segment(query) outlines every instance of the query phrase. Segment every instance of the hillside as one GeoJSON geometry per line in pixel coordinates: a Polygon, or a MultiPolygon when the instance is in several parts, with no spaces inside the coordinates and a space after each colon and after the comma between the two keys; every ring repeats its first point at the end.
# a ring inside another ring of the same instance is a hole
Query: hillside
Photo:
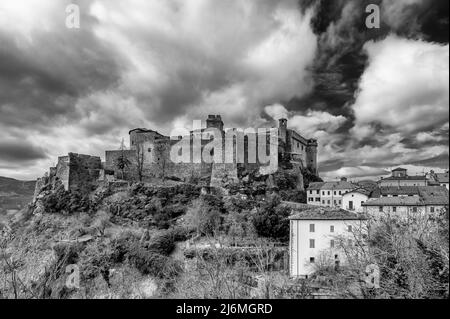
{"type": "Polygon", "coordinates": [[[19,284],[23,288],[17,298],[144,298],[154,297],[165,298],[226,298],[249,297],[253,290],[246,283],[246,277],[255,278],[260,267],[256,262],[269,256],[270,275],[282,278],[278,281],[281,285],[288,278],[284,270],[287,263],[286,254],[289,210],[278,206],[280,202],[265,201],[261,198],[243,199],[240,195],[202,194],[201,187],[189,184],[155,185],[114,183],[98,187],[90,193],[66,192],[62,187],[41,193],[34,205],[24,209],[12,219],[0,234],[0,247],[5,247],[3,254],[8,257],[0,266],[0,286],[0,297],[14,298],[14,287],[19,284]],[[76,265],[80,272],[80,288],[73,289],[66,287],[67,278],[66,267],[70,265],[76,265]],[[280,221],[273,227],[265,224],[262,218],[271,212],[282,214],[271,221],[280,221]],[[214,269],[219,271],[220,282],[211,281],[207,273],[214,269]],[[11,281],[7,273],[15,273],[20,282],[11,281]],[[228,285],[233,285],[235,289],[228,291],[228,285]],[[18,263],[10,265],[9,259],[18,263]],[[224,249],[217,250],[217,245],[224,249]]]}
{"type": "Polygon", "coordinates": [[[8,210],[17,210],[22,208],[31,201],[34,193],[35,185],[36,181],[22,181],[11,178],[3,177],[0,176],[0,213],[4,212],[8,210]]]}

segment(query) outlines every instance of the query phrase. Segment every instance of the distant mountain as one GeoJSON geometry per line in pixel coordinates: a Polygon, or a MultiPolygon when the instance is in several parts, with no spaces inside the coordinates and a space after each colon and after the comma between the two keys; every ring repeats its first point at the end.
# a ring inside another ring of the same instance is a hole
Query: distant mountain
{"type": "Polygon", "coordinates": [[[8,210],[15,210],[23,208],[24,206],[32,200],[34,193],[35,185],[36,181],[22,181],[11,178],[3,177],[0,176],[0,212],[8,210]]]}

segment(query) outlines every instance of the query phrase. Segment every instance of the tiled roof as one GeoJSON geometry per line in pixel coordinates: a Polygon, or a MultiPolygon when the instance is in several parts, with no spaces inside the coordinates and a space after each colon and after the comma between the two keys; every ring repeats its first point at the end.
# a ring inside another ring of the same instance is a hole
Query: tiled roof
{"type": "Polygon", "coordinates": [[[436,176],[439,183],[449,183],[449,173],[437,173],[436,176]]]}
{"type": "Polygon", "coordinates": [[[372,193],[372,191],[362,188],[357,188],[359,189],[355,189],[351,191],[345,193],[344,195],[352,193],[358,193],[368,196],[372,193]]]}
{"type": "Polygon", "coordinates": [[[367,219],[362,215],[356,214],[356,213],[341,209],[337,208],[317,206],[315,207],[303,210],[294,210],[293,216],[292,214],[289,219],[294,220],[360,220],[367,219]]]}
{"type": "Polygon", "coordinates": [[[327,190],[341,190],[354,189],[358,188],[358,186],[349,182],[345,181],[333,181],[333,182],[313,183],[309,184],[308,190],[320,190],[318,189],[327,190]]]}
{"type": "Polygon", "coordinates": [[[379,187],[380,195],[419,195],[419,188],[416,186],[407,186],[395,187],[390,186],[386,187],[379,187]]]}
{"type": "Polygon", "coordinates": [[[446,195],[439,194],[433,195],[423,195],[422,193],[420,197],[411,197],[407,196],[399,197],[384,197],[370,200],[362,204],[362,206],[414,206],[437,205],[449,205],[449,199],[448,194],[446,195]]]}
{"type": "Polygon", "coordinates": [[[343,181],[341,181],[337,183],[333,189],[333,190],[337,190],[354,189],[358,188],[357,186],[349,182],[343,181]]]}
{"type": "Polygon", "coordinates": [[[382,182],[388,180],[388,181],[391,180],[425,180],[427,179],[426,176],[407,176],[397,177],[392,176],[385,178],[379,181],[382,182]]]}
{"type": "Polygon", "coordinates": [[[382,197],[382,198],[372,199],[362,204],[362,206],[422,206],[424,205],[420,197],[382,197]]]}
{"type": "Polygon", "coordinates": [[[310,183],[308,187],[308,190],[320,190],[325,183],[321,182],[312,182],[314,183],[310,183]]]}

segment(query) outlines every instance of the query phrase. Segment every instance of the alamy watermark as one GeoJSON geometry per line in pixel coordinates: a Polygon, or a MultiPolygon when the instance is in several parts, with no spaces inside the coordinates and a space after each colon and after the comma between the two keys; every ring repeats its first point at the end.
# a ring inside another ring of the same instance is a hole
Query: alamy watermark
{"type": "Polygon", "coordinates": [[[68,29],[79,29],[80,27],[80,9],[78,5],[74,4],[69,4],[66,8],[65,10],[66,14],[65,24],[68,29]]]}
{"type": "MultiPolygon", "coordinates": [[[[65,8],[66,16],[65,24],[68,29],[80,29],[80,9],[79,5],[71,3],[65,8]]],[[[380,9],[379,5],[375,4],[370,4],[366,6],[365,12],[369,14],[366,17],[365,23],[367,28],[370,29],[376,28],[379,29],[381,20],[380,9]]]]}
{"type": "Polygon", "coordinates": [[[366,267],[365,274],[365,280],[367,288],[372,289],[376,289],[380,288],[380,271],[378,265],[374,264],[371,264],[366,267]]]}
{"type": "Polygon", "coordinates": [[[80,271],[78,265],[74,264],[71,264],[66,267],[65,271],[67,275],[66,282],[65,284],[68,289],[80,289],[80,271]]]}

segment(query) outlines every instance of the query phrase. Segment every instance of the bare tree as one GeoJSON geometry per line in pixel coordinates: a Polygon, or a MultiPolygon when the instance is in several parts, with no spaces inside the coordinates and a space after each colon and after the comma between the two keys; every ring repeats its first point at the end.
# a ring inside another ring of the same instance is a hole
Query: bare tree
{"type": "Polygon", "coordinates": [[[125,150],[124,141],[122,138],[122,142],[120,148],[121,153],[120,154],[115,163],[116,167],[120,170],[121,174],[121,178],[124,179],[124,173],[125,169],[129,167],[131,163],[130,162],[125,154],[125,150]]]}

